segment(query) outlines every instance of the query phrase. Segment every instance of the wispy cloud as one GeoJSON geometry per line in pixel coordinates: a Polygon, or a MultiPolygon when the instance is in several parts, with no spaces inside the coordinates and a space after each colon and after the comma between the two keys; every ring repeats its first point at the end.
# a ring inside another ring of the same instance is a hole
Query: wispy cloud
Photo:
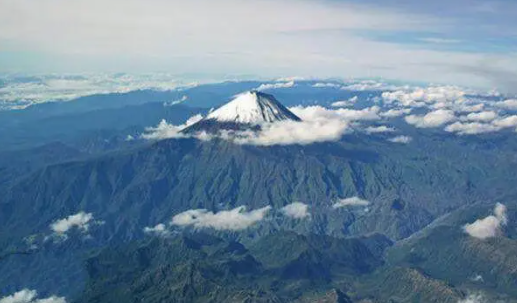
{"type": "Polygon", "coordinates": [[[403,135],[399,136],[396,136],[388,139],[389,142],[396,143],[406,144],[412,141],[412,138],[408,136],[404,136],[403,135]]]}
{"type": "Polygon", "coordinates": [[[426,37],[418,39],[419,41],[427,43],[440,44],[453,44],[460,43],[463,41],[456,39],[439,38],[433,37],[426,37]]]}
{"type": "Polygon", "coordinates": [[[331,104],[332,107],[347,107],[352,106],[357,102],[358,98],[359,97],[355,96],[347,100],[337,101],[336,101],[331,104]]]}
{"type": "Polygon", "coordinates": [[[517,62],[512,49],[512,42],[490,51],[491,46],[514,38],[511,30],[515,25],[515,5],[505,4],[509,9],[493,12],[490,19],[476,13],[475,18],[462,0],[446,4],[453,14],[427,9],[433,4],[384,1],[355,2],[351,1],[251,1],[223,0],[216,3],[208,0],[180,1],[155,1],[151,4],[138,1],[109,0],[69,1],[44,0],[33,2],[8,0],[0,2],[0,46],[0,64],[4,70],[13,71],[114,70],[118,69],[140,71],[144,70],[173,69],[179,73],[210,74],[253,74],[265,77],[276,77],[289,74],[306,76],[335,77],[349,76],[364,77],[378,76],[388,78],[471,83],[487,85],[487,80],[467,70],[453,67],[458,64],[473,67],[481,60],[488,59],[495,70],[503,68],[515,70],[517,62]],[[421,39],[419,48],[406,46],[398,39],[411,31],[421,39]],[[364,31],[389,32],[391,38],[380,41],[366,35],[364,31]],[[267,11],[268,23],[262,19],[267,11]],[[444,50],[436,45],[449,45],[444,50]],[[490,43],[496,36],[498,43],[490,43]],[[459,39],[463,43],[452,43],[459,39]]]}
{"type": "Polygon", "coordinates": [[[369,200],[362,199],[356,196],[352,197],[343,199],[340,199],[331,206],[335,209],[350,206],[366,206],[370,204],[369,200]]]}
{"type": "Polygon", "coordinates": [[[173,225],[186,227],[191,226],[195,228],[211,228],[219,230],[242,230],[248,228],[264,219],[264,218],[271,208],[270,205],[256,210],[247,211],[245,206],[240,206],[231,210],[225,210],[214,213],[205,209],[199,209],[189,210],[176,215],[172,219],[171,224],[173,225]]]}
{"type": "Polygon", "coordinates": [[[295,86],[295,82],[294,81],[290,81],[288,82],[281,82],[269,83],[261,84],[258,88],[257,86],[256,90],[261,91],[273,90],[277,89],[286,88],[291,88],[295,86]]]}
{"type": "Polygon", "coordinates": [[[0,106],[8,109],[15,108],[22,108],[32,104],[47,102],[62,101],[66,101],[81,97],[95,94],[120,93],[143,89],[168,90],[178,89],[184,87],[189,87],[193,85],[180,80],[178,76],[157,73],[149,74],[100,74],[52,75],[20,76],[0,76],[0,96],[0,106]]]}
{"type": "Polygon", "coordinates": [[[381,133],[385,133],[397,131],[395,129],[384,125],[380,125],[382,126],[372,126],[365,128],[365,132],[369,134],[381,133]]]}

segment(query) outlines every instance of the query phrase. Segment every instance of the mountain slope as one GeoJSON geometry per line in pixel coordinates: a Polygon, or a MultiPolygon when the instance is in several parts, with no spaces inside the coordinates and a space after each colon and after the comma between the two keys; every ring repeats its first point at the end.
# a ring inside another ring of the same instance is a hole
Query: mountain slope
{"type": "Polygon", "coordinates": [[[381,264],[359,240],[327,238],[320,240],[315,236],[310,237],[281,232],[256,241],[251,250],[236,242],[223,240],[202,234],[178,235],[163,239],[156,238],[113,250],[105,250],[91,257],[87,262],[89,282],[85,291],[77,302],[141,302],[144,298],[147,302],[284,302],[296,299],[303,301],[304,296],[315,297],[333,297],[335,302],[345,302],[346,295],[338,291],[334,291],[334,296],[327,294],[334,287],[336,278],[351,280],[371,271],[381,264]],[[295,247],[311,246],[313,264],[303,262],[294,267],[290,260],[298,260],[302,254],[296,249],[289,249],[283,252],[285,259],[280,263],[274,252],[268,253],[268,247],[285,246],[285,239],[295,247]],[[334,269],[324,279],[318,278],[311,273],[307,275],[297,275],[316,265],[334,269]],[[357,269],[357,261],[370,265],[365,268],[357,269]],[[339,256],[340,262],[334,264],[332,256],[339,256]]]}
{"type": "MultiPolygon", "coordinates": [[[[454,212],[423,230],[414,236],[398,243],[388,251],[388,259],[390,263],[399,266],[418,268],[433,278],[443,280],[455,286],[484,291],[488,293],[505,294],[517,299],[517,292],[515,288],[517,281],[517,240],[515,240],[515,233],[516,203],[510,200],[507,204],[509,211],[509,225],[506,229],[506,234],[493,238],[481,239],[473,237],[464,232],[462,228],[465,224],[473,222],[477,219],[486,216],[486,205],[476,205],[464,208],[454,212]]],[[[489,207],[493,207],[493,203],[489,207]]]]}

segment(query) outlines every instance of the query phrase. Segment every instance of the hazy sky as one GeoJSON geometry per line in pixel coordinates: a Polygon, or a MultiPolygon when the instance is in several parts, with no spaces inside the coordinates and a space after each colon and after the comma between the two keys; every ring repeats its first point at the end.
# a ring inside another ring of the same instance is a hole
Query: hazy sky
{"type": "Polygon", "coordinates": [[[163,72],[221,76],[236,75],[251,75],[259,77],[299,76],[312,77],[383,77],[393,79],[447,83],[475,86],[496,87],[502,90],[516,91],[517,82],[517,1],[446,0],[424,1],[403,0],[321,1],[297,0],[67,0],[0,0],[0,72],[42,73],[55,72],[81,73],[86,72],[163,72]]]}

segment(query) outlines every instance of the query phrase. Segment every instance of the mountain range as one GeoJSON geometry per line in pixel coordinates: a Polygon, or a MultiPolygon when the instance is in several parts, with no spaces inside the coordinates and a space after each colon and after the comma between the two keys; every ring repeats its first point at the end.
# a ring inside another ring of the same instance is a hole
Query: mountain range
{"type": "MultiPolygon", "coordinates": [[[[249,90],[214,110],[198,109],[182,105],[164,106],[159,102],[65,114],[56,121],[96,118],[106,122],[110,129],[58,131],[61,124],[43,124],[56,133],[58,143],[38,137],[42,145],[21,144],[21,137],[11,136],[12,146],[2,151],[0,166],[0,241],[4,248],[0,250],[0,290],[12,293],[23,287],[37,288],[43,293],[64,295],[72,302],[452,302],[458,302],[479,291],[492,302],[515,302],[517,295],[512,287],[517,280],[514,256],[517,230],[514,223],[517,192],[515,135],[501,135],[488,138],[459,137],[414,129],[412,144],[398,144],[387,141],[388,134],[365,136],[359,133],[347,133],[338,141],[320,143],[263,146],[236,143],[219,136],[202,141],[194,134],[202,132],[215,134],[226,131],[257,132],[265,125],[273,123],[298,123],[303,120],[269,94],[249,90]],[[161,113],[179,122],[196,113],[207,113],[203,119],[185,128],[180,137],[156,141],[125,140],[128,132],[137,137],[143,126],[156,123],[161,113]],[[496,202],[504,202],[508,208],[508,222],[503,235],[485,240],[469,236],[462,228],[466,224],[488,215],[496,202]],[[60,219],[82,213],[92,215],[85,230],[76,226],[64,235],[51,228],[60,219]],[[222,213],[251,221],[245,228],[227,228],[221,223],[222,213]],[[295,202],[306,207],[300,216],[286,215],[285,208],[295,202]],[[120,111],[122,117],[141,114],[139,120],[127,124],[107,115],[120,111]],[[112,138],[109,145],[95,133],[101,130],[112,138]]],[[[28,129],[44,118],[23,119],[28,129]]]]}

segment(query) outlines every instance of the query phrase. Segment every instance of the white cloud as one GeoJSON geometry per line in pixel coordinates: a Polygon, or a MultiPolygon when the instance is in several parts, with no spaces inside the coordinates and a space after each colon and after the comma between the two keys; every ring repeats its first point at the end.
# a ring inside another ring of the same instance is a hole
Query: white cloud
{"type": "Polygon", "coordinates": [[[396,130],[393,128],[391,128],[384,125],[380,125],[382,126],[372,126],[368,127],[365,129],[366,133],[370,134],[375,133],[380,133],[393,132],[396,130]]]}
{"type": "Polygon", "coordinates": [[[364,80],[359,82],[345,85],[341,87],[342,90],[355,91],[373,91],[394,90],[399,89],[400,87],[382,82],[374,81],[376,80],[364,80]]]}
{"type": "Polygon", "coordinates": [[[4,101],[7,108],[22,107],[37,103],[56,101],[66,101],[94,94],[123,93],[136,90],[148,89],[161,90],[170,90],[177,89],[190,85],[186,82],[175,79],[177,77],[167,74],[157,74],[138,74],[132,75],[126,74],[122,75],[104,74],[52,75],[44,75],[32,76],[19,80],[15,77],[8,77],[0,78],[6,84],[0,87],[0,101],[4,101]]]}
{"type": "Polygon", "coordinates": [[[454,44],[462,42],[461,40],[453,39],[448,39],[431,37],[427,37],[425,38],[420,38],[419,40],[423,42],[437,44],[454,44]]]}
{"type": "Polygon", "coordinates": [[[398,117],[404,115],[406,115],[410,113],[412,109],[410,108],[404,108],[400,109],[391,109],[385,112],[381,112],[380,115],[382,117],[389,118],[393,118],[398,117]]]}
{"type": "Polygon", "coordinates": [[[298,106],[289,109],[295,114],[303,120],[301,122],[287,121],[283,121],[262,125],[262,130],[257,133],[249,132],[240,134],[234,142],[241,144],[248,144],[268,146],[273,145],[306,144],[329,141],[338,141],[350,128],[350,123],[355,121],[379,119],[378,113],[380,109],[376,106],[360,110],[344,109],[331,110],[320,106],[313,106],[305,107],[298,106]]]}
{"type": "Polygon", "coordinates": [[[354,105],[355,101],[356,103],[358,99],[358,96],[355,96],[347,100],[333,102],[331,105],[333,107],[346,107],[354,105]]]}
{"type": "Polygon", "coordinates": [[[517,115],[511,115],[513,116],[509,116],[498,119],[493,121],[493,124],[498,127],[503,128],[517,127],[517,115]]]}
{"type": "Polygon", "coordinates": [[[446,104],[454,102],[463,101],[466,93],[463,89],[455,86],[432,86],[423,88],[419,87],[413,88],[408,88],[401,90],[390,92],[383,92],[382,95],[383,100],[387,103],[398,103],[405,107],[420,107],[437,103],[446,104]]]}
{"type": "Polygon", "coordinates": [[[432,128],[441,126],[456,119],[453,111],[447,110],[440,110],[442,109],[430,112],[424,115],[410,115],[405,117],[406,122],[413,125],[418,128],[432,128]]]}
{"type": "Polygon", "coordinates": [[[340,199],[331,206],[335,209],[344,207],[349,206],[366,206],[370,204],[370,202],[366,200],[360,198],[356,196],[352,197],[343,199],[340,199]]]}
{"type": "Polygon", "coordinates": [[[281,208],[281,212],[285,215],[292,218],[297,219],[302,219],[307,217],[311,215],[308,212],[308,205],[300,202],[294,202],[281,208]]]}
{"type": "Polygon", "coordinates": [[[291,81],[287,82],[283,82],[271,83],[261,84],[256,90],[260,91],[277,89],[284,88],[290,88],[295,86],[295,82],[294,81],[291,81]]]}
{"type": "Polygon", "coordinates": [[[319,82],[314,84],[313,83],[312,87],[317,88],[340,88],[341,86],[342,85],[335,83],[331,83],[319,82]]]}
{"type": "Polygon", "coordinates": [[[180,133],[183,129],[201,120],[203,117],[200,113],[189,118],[184,124],[180,125],[176,125],[168,124],[166,120],[162,120],[156,127],[150,127],[146,128],[146,133],[142,134],[141,137],[148,140],[159,140],[171,138],[178,138],[186,136],[180,133]]]}
{"type": "Polygon", "coordinates": [[[476,220],[475,222],[470,224],[466,224],[463,228],[465,232],[471,236],[476,238],[483,239],[494,237],[501,234],[501,227],[507,224],[506,206],[500,203],[497,203],[494,209],[494,214],[481,219],[476,220]]]}
{"type": "Polygon", "coordinates": [[[497,108],[498,107],[510,110],[517,110],[517,99],[508,99],[503,101],[497,102],[494,104],[497,108]]]}
{"type": "Polygon", "coordinates": [[[196,228],[213,228],[219,230],[242,230],[254,225],[264,219],[264,218],[271,208],[272,207],[268,206],[247,212],[245,206],[239,206],[239,207],[229,210],[220,211],[216,213],[203,209],[189,210],[176,215],[172,219],[171,224],[179,226],[192,226],[196,228]]]}
{"type": "Polygon", "coordinates": [[[485,106],[485,104],[484,103],[470,104],[466,104],[464,103],[459,106],[460,107],[455,108],[455,111],[460,112],[478,112],[483,110],[485,106]]]}
{"type": "Polygon", "coordinates": [[[66,299],[63,297],[52,296],[47,298],[37,299],[37,292],[34,290],[24,289],[11,295],[1,298],[0,299],[0,303],[66,303],[66,299]]]}
{"type": "Polygon", "coordinates": [[[406,136],[400,135],[402,136],[398,136],[388,139],[389,142],[395,143],[399,143],[406,144],[412,141],[412,138],[408,136],[406,136]]]}
{"type": "Polygon", "coordinates": [[[56,221],[50,225],[51,230],[58,234],[64,234],[74,227],[84,232],[87,232],[90,224],[94,216],[90,213],[80,212],[76,214],[71,215],[66,218],[62,219],[56,221]]]}
{"type": "Polygon", "coordinates": [[[161,236],[165,236],[169,234],[169,232],[167,229],[166,225],[162,223],[160,223],[153,227],[145,227],[144,230],[145,233],[157,235],[161,236]]]}
{"type": "Polygon", "coordinates": [[[470,121],[489,122],[497,118],[498,118],[498,114],[496,112],[492,111],[482,111],[484,112],[475,113],[471,113],[466,116],[459,118],[470,121]]]}
{"type": "Polygon", "coordinates": [[[257,133],[249,132],[240,134],[245,136],[237,136],[234,141],[239,144],[246,144],[266,146],[277,145],[282,145],[299,144],[303,145],[328,141],[338,141],[349,129],[349,125],[347,121],[336,119],[330,119],[326,121],[318,120],[297,122],[289,121],[283,121],[275,123],[262,125],[262,130],[257,133]]]}
{"type": "Polygon", "coordinates": [[[456,133],[460,135],[472,135],[499,131],[501,128],[489,123],[470,122],[468,123],[460,122],[456,122],[447,126],[444,131],[456,133]]]}
{"type": "Polygon", "coordinates": [[[470,279],[473,281],[476,282],[484,282],[484,279],[482,275],[476,274],[478,275],[476,275],[470,279]]]}
{"type": "Polygon", "coordinates": [[[488,303],[488,302],[482,294],[470,294],[464,299],[458,301],[458,303],[488,303]]]}

